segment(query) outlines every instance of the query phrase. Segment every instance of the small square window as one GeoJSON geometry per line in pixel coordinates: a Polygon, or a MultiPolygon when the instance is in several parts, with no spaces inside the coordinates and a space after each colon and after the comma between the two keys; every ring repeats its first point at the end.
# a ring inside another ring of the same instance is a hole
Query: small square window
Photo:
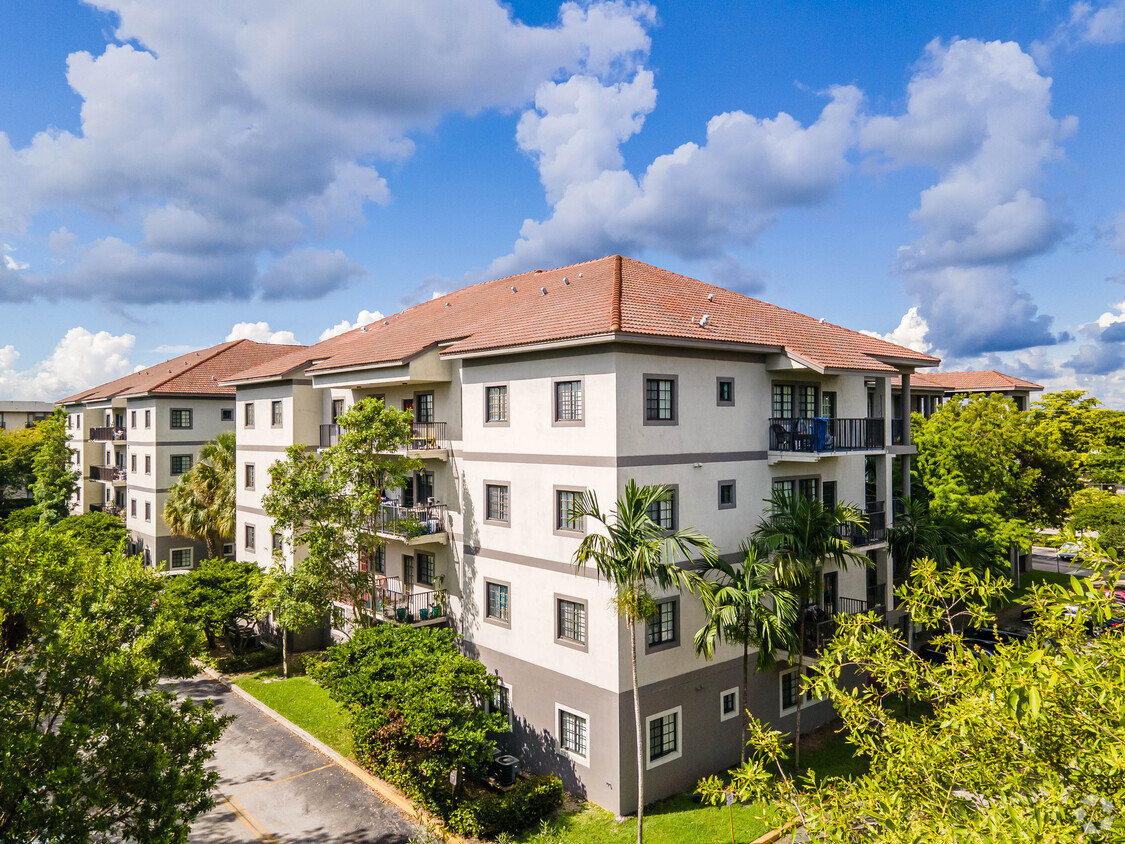
{"type": "Polygon", "coordinates": [[[557,638],[571,643],[585,645],[587,640],[587,615],[585,602],[564,598],[557,598],[557,638]]]}
{"type": "Polygon", "coordinates": [[[221,417],[221,421],[226,422],[233,422],[234,418],[234,410],[231,408],[224,408],[220,410],[221,417]]]}
{"type": "Polygon", "coordinates": [[[486,582],[486,617],[492,621],[506,625],[510,625],[510,600],[509,585],[495,582],[486,582]]]}
{"type": "Polygon", "coordinates": [[[244,529],[244,545],[247,550],[254,550],[256,546],[256,529],[254,525],[247,524],[244,529]]]}
{"type": "Polygon", "coordinates": [[[508,385],[490,385],[485,388],[486,394],[486,411],[485,424],[504,424],[508,422],[508,385]]]}
{"type": "Polygon", "coordinates": [[[190,568],[192,564],[192,549],[186,548],[184,549],[173,549],[170,553],[170,560],[171,568],[175,569],[190,568]]]}
{"type": "Polygon", "coordinates": [[[736,506],[736,483],[733,479],[732,480],[719,481],[718,488],[718,509],[734,509],[736,506]]]}
{"type": "Polygon", "coordinates": [[[246,490],[253,490],[255,487],[255,464],[247,463],[244,467],[244,485],[246,490]]]}
{"type": "Polygon", "coordinates": [[[170,473],[173,475],[180,475],[185,473],[191,469],[192,465],[192,455],[171,455],[170,460],[170,473]]]}
{"type": "Polygon", "coordinates": [[[726,721],[739,716],[739,712],[738,700],[739,698],[739,691],[737,687],[723,691],[720,696],[720,721],[726,721]]]}
{"type": "Polygon", "coordinates": [[[506,525],[510,523],[509,488],[508,484],[498,484],[486,483],[485,489],[486,495],[486,509],[485,518],[486,522],[502,524],[506,525]]]}
{"type": "Polygon", "coordinates": [[[734,378],[720,378],[717,379],[717,406],[735,406],[734,393],[734,378]]]}
{"type": "Polygon", "coordinates": [[[561,749],[584,759],[588,756],[587,719],[581,715],[559,708],[559,742],[561,749]]]}
{"type": "Polygon", "coordinates": [[[176,409],[174,408],[170,410],[170,428],[175,429],[191,429],[193,426],[193,413],[191,409],[176,409]]]}
{"type": "Polygon", "coordinates": [[[244,406],[244,428],[253,428],[255,424],[255,406],[253,402],[246,402],[244,406]]]}
{"type": "Polygon", "coordinates": [[[281,427],[283,423],[282,414],[282,401],[276,400],[271,402],[271,427],[281,427]]]}
{"type": "Polygon", "coordinates": [[[579,380],[555,381],[554,388],[554,403],[555,407],[554,422],[559,423],[579,423],[583,421],[583,382],[579,380]]]}
{"type": "Polygon", "coordinates": [[[645,410],[644,421],[645,425],[676,424],[677,420],[676,405],[676,378],[672,376],[645,376],[645,410]]]}
{"type": "Polygon", "coordinates": [[[144,429],[151,429],[151,410],[146,409],[144,412],[144,429]]]}
{"type": "Polygon", "coordinates": [[[678,618],[679,602],[677,598],[671,598],[657,603],[655,613],[647,619],[647,643],[646,652],[654,652],[678,645],[678,618]]]}
{"type": "Polygon", "coordinates": [[[233,559],[235,551],[234,544],[232,543],[224,543],[222,547],[222,552],[223,556],[229,558],[233,559]]]}

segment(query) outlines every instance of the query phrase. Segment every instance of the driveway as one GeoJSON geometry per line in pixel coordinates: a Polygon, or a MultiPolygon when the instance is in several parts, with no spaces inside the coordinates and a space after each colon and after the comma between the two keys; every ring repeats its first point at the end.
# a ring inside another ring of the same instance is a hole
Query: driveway
{"type": "Polygon", "coordinates": [[[169,689],[198,701],[210,698],[235,719],[224,732],[209,767],[220,772],[215,808],[195,821],[189,839],[192,844],[301,842],[305,844],[405,844],[423,831],[405,819],[399,811],[383,803],[371,790],[329,759],[220,684],[201,675],[191,679],[166,683],[169,689]]]}

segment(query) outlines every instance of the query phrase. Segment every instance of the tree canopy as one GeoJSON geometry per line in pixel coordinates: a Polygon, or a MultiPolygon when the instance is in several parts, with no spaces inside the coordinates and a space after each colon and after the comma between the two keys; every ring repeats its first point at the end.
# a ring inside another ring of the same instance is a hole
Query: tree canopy
{"type": "Polygon", "coordinates": [[[52,416],[39,422],[36,428],[40,435],[40,444],[33,461],[33,470],[35,477],[31,490],[39,509],[41,522],[55,523],[67,515],[81,473],[72,467],[73,450],[69,447],[66,426],[66,415],[62,408],[56,408],[52,416]]]}
{"type": "Polygon", "coordinates": [[[209,559],[201,562],[196,569],[170,578],[166,588],[169,594],[182,603],[185,621],[195,624],[206,634],[210,646],[214,647],[216,639],[241,619],[254,619],[258,617],[254,597],[264,575],[256,563],[223,559],[209,559]]]}
{"type": "Polygon", "coordinates": [[[158,688],[159,678],[195,675],[190,657],[199,651],[199,633],[180,619],[161,593],[162,581],[119,550],[108,555],[83,543],[79,536],[61,529],[35,525],[0,537],[0,841],[85,841],[107,836],[142,841],[186,841],[189,823],[212,804],[211,792],[218,775],[205,767],[225,722],[208,703],[197,705],[158,688]]]}
{"type": "Polygon", "coordinates": [[[34,461],[41,443],[42,433],[37,426],[30,428],[0,429],[0,503],[24,497],[25,489],[28,493],[35,479],[34,470],[34,461]]]}

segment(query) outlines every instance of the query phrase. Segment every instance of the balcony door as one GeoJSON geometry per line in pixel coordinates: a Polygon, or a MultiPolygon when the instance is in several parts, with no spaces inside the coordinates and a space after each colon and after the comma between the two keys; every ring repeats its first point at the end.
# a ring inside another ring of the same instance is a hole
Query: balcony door
{"type": "Polygon", "coordinates": [[[826,612],[830,615],[835,615],[837,611],[838,587],[838,572],[828,572],[823,575],[823,606],[826,612]]]}
{"type": "Polygon", "coordinates": [[[403,556],[402,561],[402,566],[403,594],[410,594],[413,590],[413,586],[415,577],[414,568],[414,556],[403,556]]]}

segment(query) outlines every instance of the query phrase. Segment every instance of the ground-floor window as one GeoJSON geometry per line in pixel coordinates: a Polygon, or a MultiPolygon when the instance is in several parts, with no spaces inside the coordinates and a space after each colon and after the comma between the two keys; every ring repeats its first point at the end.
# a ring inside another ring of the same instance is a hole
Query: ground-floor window
{"type": "Polygon", "coordinates": [[[188,548],[182,549],[174,549],[170,551],[170,560],[171,568],[175,569],[184,568],[190,568],[192,564],[192,549],[188,548]]]}
{"type": "Polygon", "coordinates": [[[648,757],[648,768],[680,757],[682,749],[681,744],[681,726],[682,707],[678,707],[647,717],[648,757]]]}
{"type": "Polygon", "coordinates": [[[588,736],[587,732],[588,720],[585,714],[557,707],[558,719],[558,737],[560,748],[573,758],[584,763],[588,761],[588,736]]]}

